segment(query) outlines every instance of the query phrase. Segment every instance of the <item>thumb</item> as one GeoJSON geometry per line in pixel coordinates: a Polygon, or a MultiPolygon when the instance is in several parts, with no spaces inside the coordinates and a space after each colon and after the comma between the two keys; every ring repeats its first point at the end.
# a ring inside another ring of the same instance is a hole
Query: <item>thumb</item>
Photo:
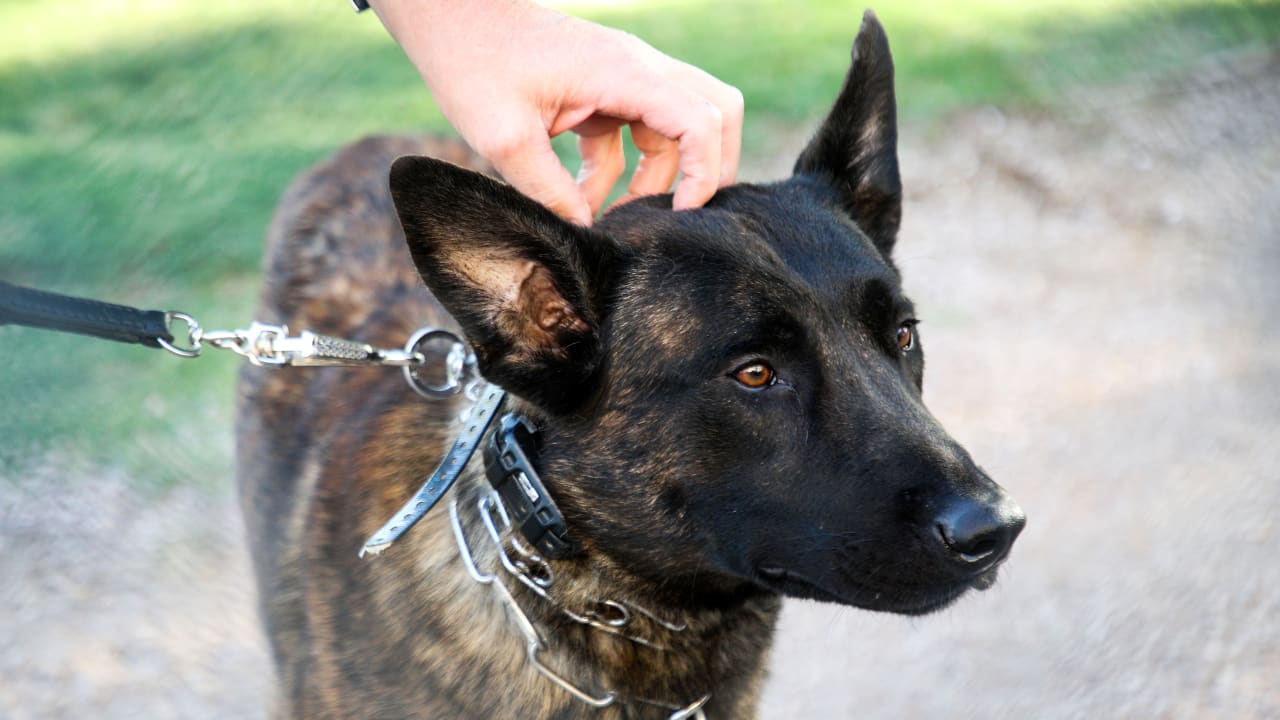
{"type": "Polygon", "coordinates": [[[486,157],[509,184],[522,193],[547,207],[564,219],[589,227],[593,217],[590,206],[571,174],[562,164],[552,148],[549,137],[543,131],[521,135],[518,139],[500,143],[495,147],[481,149],[480,154],[486,157]]]}

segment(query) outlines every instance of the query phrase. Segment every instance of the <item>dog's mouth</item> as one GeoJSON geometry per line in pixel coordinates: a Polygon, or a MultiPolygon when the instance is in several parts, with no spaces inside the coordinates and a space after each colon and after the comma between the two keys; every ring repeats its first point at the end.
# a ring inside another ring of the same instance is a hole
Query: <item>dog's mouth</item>
{"type": "Polygon", "coordinates": [[[756,582],[768,589],[787,596],[849,605],[869,610],[908,615],[924,615],[940,610],[951,604],[971,588],[983,592],[995,584],[1000,566],[996,565],[980,574],[954,582],[925,587],[899,588],[876,588],[854,586],[838,591],[796,572],[775,567],[760,567],[756,574],[756,582]]]}

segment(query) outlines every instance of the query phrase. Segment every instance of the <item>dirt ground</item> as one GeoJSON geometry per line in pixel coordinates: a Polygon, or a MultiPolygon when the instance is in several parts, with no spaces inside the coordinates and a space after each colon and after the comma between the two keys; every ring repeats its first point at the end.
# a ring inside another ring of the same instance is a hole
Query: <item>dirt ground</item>
{"type": "MultiPolygon", "coordinates": [[[[1057,116],[1008,116],[991,109],[959,115],[934,130],[906,132],[901,155],[909,195],[898,258],[921,315],[929,360],[925,398],[950,430],[1023,505],[1030,521],[998,585],[938,615],[912,620],[796,601],[784,611],[762,718],[1280,718],[1280,318],[1280,57],[1239,57],[1209,63],[1188,81],[1081,99],[1057,116]]],[[[0,718],[261,718],[271,683],[230,479],[211,487],[147,492],[118,472],[55,457],[0,485],[0,718]]],[[[758,163],[751,175],[765,179],[784,171],[794,147],[774,166],[758,163]]],[[[228,428],[209,430],[231,453],[228,428]]]]}

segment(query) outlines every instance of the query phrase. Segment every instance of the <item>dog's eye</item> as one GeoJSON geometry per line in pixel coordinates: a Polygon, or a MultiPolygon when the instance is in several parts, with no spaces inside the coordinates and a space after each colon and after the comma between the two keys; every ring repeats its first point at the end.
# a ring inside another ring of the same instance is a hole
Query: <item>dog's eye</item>
{"type": "Polygon", "coordinates": [[[897,345],[900,352],[905,353],[911,351],[915,346],[915,335],[914,331],[915,321],[908,321],[903,323],[898,327],[896,337],[897,345]]]}
{"type": "Polygon", "coordinates": [[[734,372],[733,377],[739,384],[751,389],[759,389],[772,385],[776,379],[775,371],[769,365],[757,361],[745,365],[734,372]]]}

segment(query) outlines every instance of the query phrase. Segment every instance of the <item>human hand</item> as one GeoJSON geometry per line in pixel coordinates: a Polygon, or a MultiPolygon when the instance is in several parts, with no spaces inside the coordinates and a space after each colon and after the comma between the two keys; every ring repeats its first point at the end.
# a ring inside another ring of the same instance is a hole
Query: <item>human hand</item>
{"type": "Polygon", "coordinates": [[[523,0],[388,0],[374,3],[374,9],[422,75],[444,115],[469,145],[491,162],[512,186],[566,218],[588,226],[625,170],[621,128],[627,125],[641,157],[622,200],[666,192],[680,172],[672,206],[678,210],[699,207],[735,178],[739,161],[743,107],[741,92],[702,71],[664,55],[632,35],[574,18],[523,0]],[[560,164],[549,139],[567,130],[577,133],[582,166],[576,179],[560,164]]]}

